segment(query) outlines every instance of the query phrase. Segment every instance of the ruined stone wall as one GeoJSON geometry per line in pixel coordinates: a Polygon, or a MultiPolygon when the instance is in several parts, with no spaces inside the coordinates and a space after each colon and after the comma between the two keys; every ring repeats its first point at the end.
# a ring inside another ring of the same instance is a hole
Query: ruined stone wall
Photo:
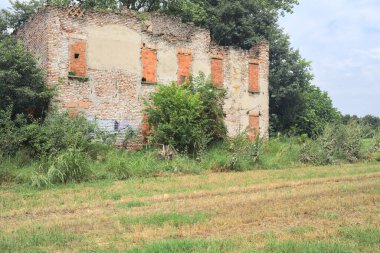
{"type": "Polygon", "coordinates": [[[224,106],[224,110],[226,115],[225,119],[229,135],[233,136],[248,129],[250,137],[253,138],[259,133],[262,137],[268,137],[269,119],[269,49],[268,43],[262,43],[257,45],[248,51],[232,47],[221,47],[217,45],[212,45],[211,50],[211,67],[213,71],[212,78],[218,87],[222,87],[226,89],[227,93],[224,106]]]}
{"type": "Polygon", "coordinates": [[[259,133],[263,136],[267,135],[269,114],[268,73],[269,64],[268,45],[263,43],[248,51],[230,47],[221,47],[211,43],[210,33],[206,30],[190,25],[181,23],[178,19],[155,13],[138,13],[127,10],[118,12],[108,12],[82,11],[77,9],[49,6],[39,12],[18,33],[28,46],[30,43],[36,52],[41,50],[37,44],[43,45],[45,52],[44,65],[49,83],[56,85],[59,89],[58,106],[63,110],[69,110],[73,113],[82,112],[108,130],[121,131],[127,127],[139,130],[143,117],[144,99],[155,90],[155,83],[183,82],[191,73],[198,74],[200,71],[211,77],[218,87],[226,89],[227,93],[224,107],[229,135],[233,135],[250,127],[252,136],[259,133]],[[37,29],[41,33],[33,33],[37,29]]]}
{"type": "Polygon", "coordinates": [[[38,11],[38,13],[31,18],[23,27],[23,28],[18,30],[17,34],[21,39],[27,50],[31,52],[35,57],[37,61],[38,66],[45,70],[47,69],[48,57],[48,44],[49,38],[47,35],[47,11],[42,9],[38,11]]]}

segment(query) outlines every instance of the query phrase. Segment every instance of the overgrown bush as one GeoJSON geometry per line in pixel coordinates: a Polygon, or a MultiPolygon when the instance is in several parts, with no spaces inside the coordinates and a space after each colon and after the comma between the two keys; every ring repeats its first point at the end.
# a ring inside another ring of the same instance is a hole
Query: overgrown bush
{"type": "Polygon", "coordinates": [[[99,130],[95,123],[88,121],[84,116],[71,117],[66,113],[51,111],[44,121],[28,120],[24,115],[19,114],[12,120],[11,110],[0,112],[0,158],[1,162],[8,160],[13,163],[17,162],[16,168],[9,169],[0,167],[1,172],[0,181],[15,180],[15,169],[17,172],[17,167],[26,167],[36,161],[41,165],[33,168],[36,172],[32,179],[34,185],[39,186],[76,181],[78,182],[89,179],[90,171],[88,167],[91,158],[95,160],[98,158],[98,153],[110,146],[106,144],[113,141],[112,136],[103,131],[99,130]]]}
{"type": "Polygon", "coordinates": [[[359,160],[362,156],[361,149],[362,151],[362,138],[364,134],[363,126],[356,122],[352,122],[348,125],[338,124],[331,124],[326,126],[322,134],[314,140],[307,141],[302,147],[300,153],[300,158],[301,162],[314,164],[315,165],[324,165],[331,164],[338,161],[353,162],[359,160]]]}
{"type": "Polygon", "coordinates": [[[30,122],[22,115],[18,115],[15,120],[12,120],[10,110],[0,112],[0,142],[0,155],[10,156],[15,155],[17,151],[22,149],[29,153],[32,158],[40,158],[54,156],[70,148],[81,149],[86,152],[90,150],[94,142],[111,142],[112,138],[106,133],[98,129],[95,123],[88,121],[84,116],[70,117],[68,113],[63,113],[56,111],[50,112],[43,122],[37,121],[30,122]]]}
{"type": "Polygon", "coordinates": [[[372,150],[370,151],[376,152],[380,152],[380,131],[378,131],[376,135],[373,138],[372,150]]]}
{"type": "Polygon", "coordinates": [[[22,115],[18,115],[13,121],[12,118],[12,109],[6,110],[0,110],[0,157],[2,156],[15,155],[18,150],[22,147],[22,144],[25,138],[21,133],[21,128],[25,126],[25,119],[22,115]]]}
{"type": "Polygon", "coordinates": [[[233,138],[229,141],[229,145],[228,149],[232,156],[227,166],[227,169],[230,170],[236,171],[249,168],[258,162],[259,162],[263,146],[263,140],[259,137],[255,138],[255,140],[251,141],[247,138],[248,134],[244,131],[233,138]]]}
{"type": "Polygon", "coordinates": [[[167,86],[160,85],[156,93],[151,94],[151,99],[147,104],[146,112],[148,115],[148,120],[151,130],[151,135],[150,139],[154,144],[172,145],[178,152],[196,155],[206,148],[211,141],[224,138],[226,134],[226,128],[224,124],[224,119],[222,106],[223,96],[223,91],[218,90],[213,87],[210,81],[205,80],[204,76],[202,75],[179,86],[173,83],[167,86]]]}
{"type": "Polygon", "coordinates": [[[372,144],[370,148],[370,151],[372,158],[373,159],[379,162],[380,162],[380,131],[378,131],[374,136],[372,139],[372,144]]]}
{"type": "Polygon", "coordinates": [[[222,140],[226,137],[227,129],[224,121],[225,119],[223,108],[225,94],[225,90],[221,89],[216,89],[210,80],[206,78],[204,74],[201,71],[198,76],[194,77],[190,77],[189,81],[184,83],[184,86],[188,89],[192,91],[192,93],[199,93],[202,102],[203,108],[201,112],[202,122],[200,122],[205,130],[209,135],[212,141],[217,141],[222,140]]]}
{"type": "Polygon", "coordinates": [[[52,92],[45,83],[42,70],[38,68],[34,56],[24,49],[23,45],[13,37],[9,36],[0,37],[0,92],[1,96],[0,103],[0,110],[6,110],[10,109],[12,118],[13,119],[19,114],[29,115],[38,118],[43,117],[48,107],[52,92]]]}

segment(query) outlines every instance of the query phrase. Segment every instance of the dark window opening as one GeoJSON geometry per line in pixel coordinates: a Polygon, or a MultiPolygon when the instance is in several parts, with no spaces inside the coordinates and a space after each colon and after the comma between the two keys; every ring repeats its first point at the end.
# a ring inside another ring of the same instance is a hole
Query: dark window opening
{"type": "Polygon", "coordinates": [[[115,131],[119,130],[119,122],[115,120],[114,125],[114,129],[115,131]]]}
{"type": "Polygon", "coordinates": [[[75,53],[74,56],[75,59],[78,59],[79,57],[79,53],[75,53]]]}

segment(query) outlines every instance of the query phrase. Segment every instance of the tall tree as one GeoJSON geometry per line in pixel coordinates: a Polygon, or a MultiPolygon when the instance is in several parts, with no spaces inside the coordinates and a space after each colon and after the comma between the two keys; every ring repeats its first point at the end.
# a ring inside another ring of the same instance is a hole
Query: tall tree
{"type": "Polygon", "coordinates": [[[23,45],[10,36],[5,36],[0,39],[0,93],[1,97],[0,102],[0,110],[5,111],[11,109],[11,113],[13,117],[18,114],[30,114],[36,117],[41,117],[47,109],[51,95],[51,91],[46,87],[42,72],[37,66],[34,57],[24,49],[23,45]]]}
{"type": "Polygon", "coordinates": [[[14,1],[10,0],[11,6],[11,8],[7,9],[2,9],[1,12],[1,19],[7,24],[7,28],[12,29],[14,29],[22,25],[32,14],[36,12],[37,8],[43,5],[44,1],[42,0],[31,0],[26,2],[24,1],[16,0],[14,1]]]}

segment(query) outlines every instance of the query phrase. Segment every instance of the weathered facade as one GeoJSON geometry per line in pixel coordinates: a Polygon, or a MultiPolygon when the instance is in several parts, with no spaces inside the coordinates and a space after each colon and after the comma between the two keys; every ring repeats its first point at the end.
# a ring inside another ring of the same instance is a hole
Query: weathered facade
{"type": "Polygon", "coordinates": [[[76,8],[66,8],[54,6],[48,6],[39,10],[17,33],[28,49],[34,53],[39,63],[45,70],[48,84],[58,87],[57,105],[61,110],[69,110],[73,113],[82,112],[90,118],[96,120],[100,126],[112,131],[122,131],[127,127],[138,130],[142,127],[144,100],[155,89],[155,83],[183,82],[191,73],[196,74],[200,71],[211,77],[216,86],[226,89],[227,93],[224,106],[226,124],[230,136],[249,128],[251,136],[257,131],[262,136],[267,136],[269,123],[269,100],[268,85],[269,63],[269,48],[267,43],[261,43],[247,51],[232,47],[222,47],[212,42],[209,31],[187,24],[181,23],[178,19],[155,13],[139,13],[128,10],[116,12],[106,12],[86,11],[76,8]]]}

